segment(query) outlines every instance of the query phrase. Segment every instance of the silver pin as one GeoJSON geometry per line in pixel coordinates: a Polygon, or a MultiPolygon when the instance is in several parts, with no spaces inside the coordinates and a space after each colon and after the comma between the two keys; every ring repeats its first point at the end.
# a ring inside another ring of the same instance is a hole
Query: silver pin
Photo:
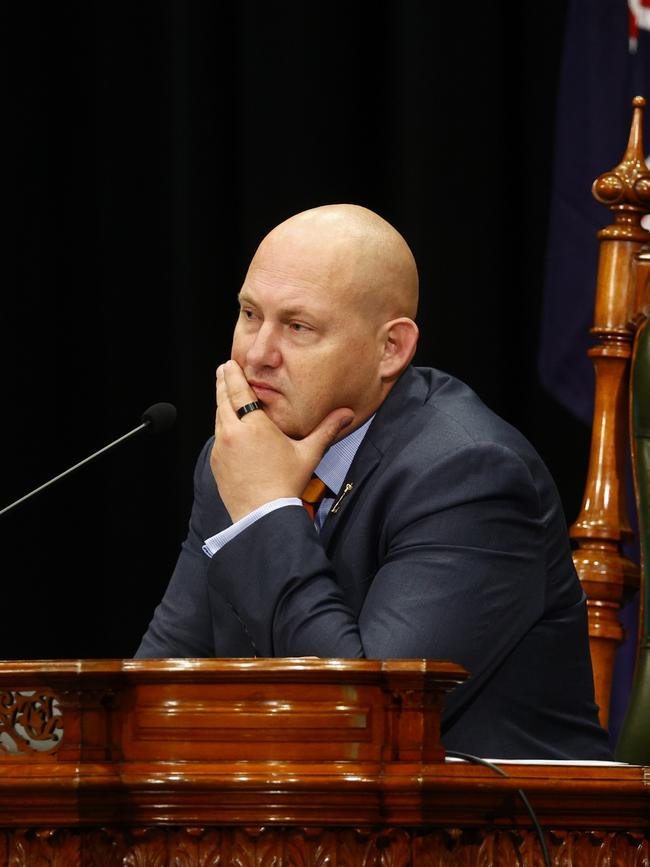
{"type": "Polygon", "coordinates": [[[338,512],[340,506],[344,498],[353,488],[353,483],[347,483],[344,488],[342,492],[336,501],[333,505],[330,510],[330,514],[334,514],[338,512]]]}

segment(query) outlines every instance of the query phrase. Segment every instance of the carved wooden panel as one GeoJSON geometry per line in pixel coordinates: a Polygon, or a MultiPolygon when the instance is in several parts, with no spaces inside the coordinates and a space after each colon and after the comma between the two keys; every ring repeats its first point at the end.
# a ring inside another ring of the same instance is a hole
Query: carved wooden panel
{"type": "MultiPolygon", "coordinates": [[[[418,660],[115,660],[0,663],[3,746],[0,750],[0,864],[42,864],[136,867],[142,864],[425,864],[455,860],[459,863],[534,861],[534,840],[506,835],[506,829],[529,825],[515,791],[524,788],[545,828],[633,832],[650,825],[650,767],[510,764],[508,780],[483,767],[445,761],[438,731],[443,694],[466,674],[452,663],[418,660]],[[481,838],[487,818],[505,835],[481,838]],[[5,743],[15,737],[19,744],[9,753],[5,743]]],[[[592,846],[623,863],[633,855],[611,855],[605,838],[592,846]]],[[[557,844],[563,863],[571,864],[570,844],[557,844]]]]}
{"type": "MultiPolygon", "coordinates": [[[[458,829],[335,829],[278,827],[226,828],[183,828],[103,829],[37,829],[0,832],[0,866],[5,867],[492,867],[540,867],[542,860],[539,842],[532,830],[458,829]]],[[[566,830],[546,832],[553,867],[650,867],[650,841],[648,832],[583,832],[566,830]]]]}
{"type": "Polygon", "coordinates": [[[34,752],[43,753],[52,753],[58,749],[63,735],[63,718],[58,697],[48,689],[30,690],[0,690],[0,752],[16,754],[34,752]]]}

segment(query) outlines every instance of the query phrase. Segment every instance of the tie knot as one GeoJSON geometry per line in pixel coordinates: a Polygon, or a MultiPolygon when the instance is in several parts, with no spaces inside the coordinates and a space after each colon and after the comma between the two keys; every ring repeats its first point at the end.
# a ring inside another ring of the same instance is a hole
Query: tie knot
{"type": "Polygon", "coordinates": [[[304,502],[312,504],[318,503],[322,500],[327,489],[327,487],[323,481],[316,476],[313,476],[302,493],[301,498],[304,502]]]}

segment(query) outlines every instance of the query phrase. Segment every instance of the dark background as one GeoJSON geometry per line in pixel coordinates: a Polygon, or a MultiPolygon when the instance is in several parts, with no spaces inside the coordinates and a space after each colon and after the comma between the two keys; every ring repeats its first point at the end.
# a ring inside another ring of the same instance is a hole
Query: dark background
{"type": "Polygon", "coordinates": [[[236,293],[253,250],[269,228],[298,210],[341,200],[371,207],[392,222],[409,240],[420,266],[422,295],[418,362],[446,369],[471,384],[489,405],[527,434],[557,479],[569,521],[577,515],[586,471],[589,431],[540,389],[536,364],[552,167],[554,116],[567,3],[437,3],[426,0],[222,2],[25,3],[6,35],[14,48],[9,86],[18,99],[5,131],[16,148],[8,168],[10,234],[2,315],[5,383],[2,506],[136,425],[148,404],[165,399],[179,406],[177,427],[159,439],[143,435],[2,518],[3,569],[0,658],[131,656],[170,577],[189,514],[193,463],[214,422],[214,367],[228,356],[236,293]]]}

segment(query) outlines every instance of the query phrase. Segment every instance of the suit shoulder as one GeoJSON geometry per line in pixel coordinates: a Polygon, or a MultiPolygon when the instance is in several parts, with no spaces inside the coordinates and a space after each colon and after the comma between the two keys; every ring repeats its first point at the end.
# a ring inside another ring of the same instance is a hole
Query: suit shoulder
{"type": "Polygon", "coordinates": [[[460,380],[444,372],[427,368],[413,368],[396,399],[397,411],[393,408],[382,433],[385,455],[394,466],[409,465],[424,475],[431,475],[442,465],[451,462],[458,468],[465,460],[470,465],[480,466],[494,475],[499,467],[503,470],[507,467],[523,480],[527,479],[540,493],[553,491],[554,484],[546,467],[534,448],[524,435],[490,409],[470,387],[460,380]]]}
{"type": "Polygon", "coordinates": [[[465,444],[480,443],[486,445],[492,442],[518,454],[535,453],[533,447],[520,432],[486,405],[473,389],[460,380],[444,372],[431,369],[416,369],[417,373],[425,376],[428,388],[421,407],[421,426],[430,430],[438,440],[455,449],[465,444]]]}

